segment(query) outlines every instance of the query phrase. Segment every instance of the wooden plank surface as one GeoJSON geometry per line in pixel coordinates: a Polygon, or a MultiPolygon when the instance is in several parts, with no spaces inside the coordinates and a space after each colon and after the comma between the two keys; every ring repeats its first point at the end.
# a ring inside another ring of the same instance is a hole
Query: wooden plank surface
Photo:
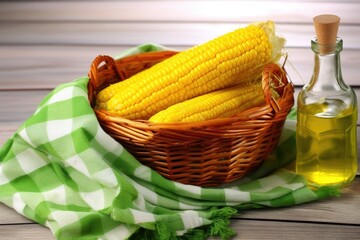
{"type": "Polygon", "coordinates": [[[268,219],[266,220],[287,221],[292,221],[320,223],[324,224],[329,223],[347,224],[360,225],[360,210],[355,212],[353,206],[360,206],[360,177],[357,177],[354,182],[344,189],[340,197],[334,197],[318,202],[312,202],[288,208],[280,208],[256,210],[247,211],[238,215],[238,218],[244,219],[261,220],[268,219]]]}
{"type": "MultiPolygon", "coordinates": [[[[299,1],[279,0],[275,1],[193,0],[143,0],[101,1],[32,1],[0,1],[0,103],[0,147],[34,111],[42,99],[54,88],[60,84],[71,81],[81,76],[87,75],[92,60],[99,54],[107,54],[114,57],[122,51],[139,44],[151,42],[182,50],[203,42],[249,23],[271,19],[276,22],[278,32],[287,39],[286,45],[289,56],[286,67],[292,82],[299,87],[308,82],[312,74],[313,62],[313,54],[310,49],[310,41],[314,36],[311,17],[323,13],[333,13],[341,16],[341,25],[339,35],[344,41],[344,49],[341,54],[343,75],[346,82],[355,87],[356,93],[360,97],[360,44],[360,4],[359,0],[299,1]]],[[[341,196],[292,207],[244,211],[233,218],[231,224],[238,234],[235,239],[358,239],[360,235],[360,216],[358,208],[360,204],[360,177],[358,176],[352,184],[346,188],[341,196]]],[[[33,222],[17,213],[0,202],[0,240],[21,239],[55,239],[50,230],[33,222]]]]}
{"type": "Polygon", "coordinates": [[[49,229],[45,227],[38,224],[32,223],[34,224],[26,224],[4,225],[0,225],[0,239],[3,240],[12,240],[16,239],[29,240],[39,239],[44,240],[54,240],[55,238],[49,229]]]}
{"type": "MultiPolygon", "coordinates": [[[[44,89],[40,90],[12,90],[0,91],[0,102],[7,104],[0,104],[0,125],[9,123],[18,124],[26,120],[35,110],[41,101],[46,95],[50,93],[51,89],[44,89]]],[[[360,88],[353,88],[357,96],[360,96],[360,88]]],[[[296,99],[300,88],[296,88],[296,93],[295,91],[294,98],[296,99]]],[[[358,104],[360,104],[360,100],[358,98],[358,104]]]]}
{"type": "Polygon", "coordinates": [[[213,1],[209,2],[199,1],[161,1],[156,4],[150,1],[139,1],[103,2],[99,8],[96,2],[81,1],[77,2],[49,1],[13,3],[9,2],[0,2],[0,50],[5,66],[0,66],[0,88],[13,88],[15,83],[26,87],[49,86],[53,82],[57,84],[87,73],[89,64],[97,54],[105,53],[115,55],[124,49],[140,44],[151,42],[179,49],[184,49],[206,41],[255,20],[272,19],[278,23],[278,32],[286,38],[290,64],[295,68],[288,67],[293,82],[297,85],[301,85],[309,80],[312,72],[313,64],[313,57],[310,48],[310,41],[315,35],[311,22],[313,15],[306,11],[298,11],[299,4],[318,13],[325,11],[341,15],[342,23],[339,34],[344,40],[344,50],[342,54],[343,75],[346,82],[352,85],[360,85],[358,78],[360,74],[360,46],[357,41],[360,37],[360,21],[358,15],[360,3],[353,1],[333,2],[329,4],[321,2],[306,2],[298,3],[291,1],[213,1]],[[53,58],[46,61],[41,56],[51,50],[53,58]],[[259,12],[249,11],[259,5],[265,10],[259,12]],[[24,75],[29,77],[22,82],[15,82],[14,78],[21,79],[24,75]],[[210,11],[201,11],[205,3],[210,11]],[[148,9],[147,14],[137,14],[144,9],[148,9]],[[216,8],[218,15],[212,13],[212,8],[216,8]],[[120,9],[127,9],[120,14],[120,9]],[[189,13],[188,9],[192,9],[193,14],[189,13]],[[275,8],[275,12],[267,10],[275,8]],[[194,14],[199,12],[203,14],[194,14]]]}
{"type": "MultiPolygon", "coordinates": [[[[344,226],[333,224],[303,223],[276,221],[262,221],[243,219],[245,220],[233,220],[231,224],[232,228],[238,233],[233,239],[245,239],[249,240],[270,239],[275,240],[284,239],[288,240],[311,239],[325,239],[329,240],[350,239],[357,239],[353,237],[360,234],[360,226],[344,226]]],[[[12,240],[17,239],[32,240],[36,239],[49,240],[55,239],[50,230],[40,225],[34,224],[18,224],[16,225],[0,225],[0,239],[5,240],[12,240]]],[[[208,238],[214,240],[219,238],[208,238]]]]}
{"type": "MultiPolygon", "coordinates": [[[[25,89],[52,89],[62,83],[71,81],[81,76],[87,75],[91,64],[95,57],[101,54],[109,55],[115,57],[123,51],[136,45],[127,46],[121,45],[108,46],[104,45],[68,46],[32,46],[34,45],[4,46],[0,46],[0,63],[0,90],[25,89]]],[[[288,60],[286,67],[290,79],[295,85],[300,86],[309,82],[313,71],[313,52],[308,48],[287,48],[288,60]]],[[[360,50],[345,50],[341,53],[343,77],[346,83],[355,86],[360,86],[359,78],[360,74],[360,50]]],[[[183,50],[189,48],[185,46],[168,46],[177,50],[183,50]]]]}
{"type": "MultiPolygon", "coordinates": [[[[148,22],[146,23],[128,22],[124,23],[80,22],[53,22],[40,22],[19,23],[15,22],[4,22],[0,24],[0,44],[8,44],[57,45],[69,45],[73,44],[77,45],[96,44],[110,45],[131,43],[135,45],[149,42],[167,45],[181,45],[190,46],[208,41],[216,37],[241,27],[245,27],[248,24],[236,23],[167,23],[148,22]]],[[[315,32],[312,24],[299,24],[295,27],[291,24],[276,23],[277,31],[279,35],[285,37],[287,47],[309,47],[311,39],[315,38],[315,32]]],[[[351,49],[360,49],[358,42],[360,34],[360,26],[356,25],[342,26],[339,29],[339,35],[343,40],[346,48],[351,49]]]]}
{"type": "MultiPolygon", "coordinates": [[[[288,240],[311,239],[325,239],[329,240],[350,239],[356,239],[353,237],[360,234],[360,226],[344,226],[333,224],[304,223],[276,221],[262,221],[243,219],[245,220],[233,220],[231,224],[232,228],[238,233],[233,239],[245,239],[249,240],[270,239],[275,240],[284,239],[288,240]]],[[[55,239],[49,229],[36,224],[19,224],[15,225],[0,225],[0,239],[5,240],[23,239],[26,240],[40,239],[45,240],[51,240],[55,239]]],[[[221,238],[208,238],[211,240],[219,239],[221,238]]]]}
{"type": "Polygon", "coordinates": [[[50,91],[44,90],[33,91],[5,91],[1,92],[0,99],[2,99],[5,104],[1,104],[0,111],[1,112],[0,119],[0,124],[12,123],[13,124],[17,123],[21,123],[29,117],[33,113],[40,102],[50,91]]]}
{"type": "Polygon", "coordinates": [[[101,54],[109,55],[114,57],[118,54],[126,49],[130,48],[130,46],[53,46],[34,46],[30,45],[8,46],[0,45],[0,61],[2,64],[0,67],[0,90],[25,89],[52,89],[62,83],[71,81],[81,76],[87,75],[91,64],[95,57],[101,54]]]}
{"type": "MultiPolygon", "coordinates": [[[[321,201],[304,204],[292,207],[256,210],[250,210],[242,212],[232,219],[231,227],[236,230],[238,234],[235,239],[351,239],[360,233],[360,215],[354,212],[353,206],[359,206],[360,202],[360,180],[359,176],[351,185],[346,188],[342,196],[337,198],[336,197],[321,201]],[[274,227],[279,230],[274,232],[274,227]]],[[[18,236],[25,236],[25,239],[35,239],[34,236],[39,237],[36,239],[53,239],[50,230],[38,225],[16,213],[11,209],[0,203],[0,239],[13,239],[18,236]]]]}
{"type": "Polygon", "coordinates": [[[35,1],[23,2],[19,4],[8,1],[0,4],[0,21],[114,21],[134,21],[145,22],[150,21],[187,22],[253,22],[271,18],[276,21],[283,22],[297,23],[310,22],[312,17],[320,13],[331,13],[341,15],[343,24],[360,24],[358,15],[360,8],[360,3],[357,1],[311,1],[307,0],[303,1],[288,1],[284,0],[272,1],[260,0],[254,1],[242,1],[222,0],[213,1],[199,0],[186,1],[173,0],[167,1],[127,0],[121,1],[102,1],[100,5],[95,1],[35,1]]]}
{"type": "MultiPolygon", "coordinates": [[[[249,210],[241,212],[232,219],[246,219],[262,221],[262,220],[282,222],[280,221],[305,222],[309,222],[327,224],[331,223],[345,225],[347,224],[360,226],[360,215],[358,209],[355,213],[353,206],[360,206],[360,176],[358,176],[349,186],[344,189],[342,195],[339,197],[334,197],[320,201],[308,203],[291,207],[262,209],[258,210],[249,210]]],[[[21,223],[32,223],[32,221],[27,219],[2,203],[0,203],[0,225],[13,225],[21,223]]]]}
{"type": "MultiPolygon", "coordinates": [[[[18,213],[13,209],[9,207],[2,203],[0,203],[0,213],[1,211],[0,218],[0,226],[3,225],[15,225],[20,224],[35,223],[18,213]]],[[[1,236],[0,239],[2,239],[1,236]]]]}
{"type": "Polygon", "coordinates": [[[249,240],[252,239],[257,240],[262,239],[282,239],[287,240],[312,239],[340,240],[338,239],[356,239],[356,236],[360,235],[360,226],[329,224],[322,224],[309,222],[275,221],[261,221],[244,219],[244,220],[232,222],[232,225],[238,234],[235,239],[245,239],[249,240]]]}

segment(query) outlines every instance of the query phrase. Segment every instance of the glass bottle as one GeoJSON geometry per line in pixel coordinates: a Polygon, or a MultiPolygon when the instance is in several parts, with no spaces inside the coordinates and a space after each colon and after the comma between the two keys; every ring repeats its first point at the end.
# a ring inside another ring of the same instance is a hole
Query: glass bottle
{"type": "Polygon", "coordinates": [[[343,47],[343,41],[339,38],[336,39],[336,44],[332,46],[319,44],[316,38],[311,41],[311,48],[314,53],[314,66],[312,78],[309,83],[305,85],[298,95],[297,104],[297,149],[296,170],[298,174],[302,175],[309,181],[317,185],[343,185],[349,182],[355,177],[357,169],[357,146],[356,125],[358,116],[356,95],[350,86],[346,85],[342,77],[340,57],[340,53],[343,47]]]}

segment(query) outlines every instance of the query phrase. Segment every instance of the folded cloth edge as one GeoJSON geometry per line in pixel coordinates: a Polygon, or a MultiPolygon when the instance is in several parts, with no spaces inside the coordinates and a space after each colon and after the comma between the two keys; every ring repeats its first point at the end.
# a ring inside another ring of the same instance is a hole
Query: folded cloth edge
{"type": "MultiPolygon", "coordinates": [[[[235,234],[229,227],[229,218],[239,210],[268,207],[283,207],[317,200],[340,194],[337,189],[329,188],[311,189],[303,178],[282,168],[295,159],[294,150],[295,136],[293,118],[297,112],[292,112],[286,122],[279,146],[259,168],[247,177],[236,182],[219,187],[203,188],[169,181],[150,169],[142,165],[120,145],[102,131],[87,101],[87,77],[83,77],[71,82],[60,85],[44,98],[37,109],[0,149],[0,201],[13,208],[21,214],[50,228],[57,239],[125,239],[137,236],[160,236],[164,239],[197,237],[220,236],[225,239],[235,234]]],[[[162,45],[144,44],[121,53],[118,58],[141,52],[163,50],[162,45]]]]}

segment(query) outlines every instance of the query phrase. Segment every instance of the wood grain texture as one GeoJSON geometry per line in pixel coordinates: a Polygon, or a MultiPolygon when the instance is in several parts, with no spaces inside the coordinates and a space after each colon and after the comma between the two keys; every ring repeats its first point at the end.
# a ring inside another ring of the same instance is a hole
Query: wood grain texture
{"type": "MultiPolygon", "coordinates": [[[[241,27],[245,27],[248,23],[243,24],[239,23],[189,23],[167,22],[128,22],[124,23],[110,22],[53,22],[0,22],[0,44],[21,44],[44,45],[69,45],[73,44],[78,45],[119,45],[124,45],[131,43],[135,45],[150,42],[165,45],[181,45],[190,46],[202,43],[241,27]]],[[[315,38],[315,32],[312,24],[298,24],[295,29],[293,24],[277,23],[276,25],[278,34],[286,39],[286,47],[309,47],[311,39],[315,38]]],[[[360,35],[360,25],[341,25],[339,29],[339,35],[343,40],[346,48],[351,49],[360,49],[358,42],[360,35]]]]}
{"type": "Polygon", "coordinates": [[[320,13],[331,13],[341,15],[343,24],[360,24],[358,13],[360,8],[360,3],[357,1],[329,1],[310,1],[268,1],[264,0],[252,1],[235,1],[227,0],[223,1],[219,0],[209,1],[200,0],[184,1],[148,1],[144,0],[140,1],[126,1],[102,1],[100,5],[95,1],[30,1],[19,4],[8,1],[0,4],[0,20],[5,21],[117,21],[169,21],[194,22],[199,21],[216,22],[249,22],[258,21],[264,19],[271,19],[281,22],[299,23],[310,22],[312,17],[320,13]]]}
{"type": "Polygon", "coordinates": [[[26,240],[32,240],[36,239],[47,240],[53,240],[55,239],[53,235],[49,229],[40,225],[36,224],[18,224],[14,225],[0,225],[0,239],[3,240],[13,240],[17,239],[26,240]]]}
{"type": "Polygon", "coordinates": [[[4,104],[0,104],[1,105],[0,110],[1,113],[0,118],[0,123],[5,125],[8,124],[21,123],[31,116],[36,109],[40,102],[50,91],[45,90],[41,91],[42,90],[32,91],[6,91],[0,92],[0,98],[4,104]]]}
{"type": "Polygon", "coordinates": [[[328,223],[349,224],[360,225],[360,216],[359,212],[354,212],[353,206],[360,206],[360,177],[357,177],[348,187],[344,189],[340,197],[334,197],[321,201],[308,203],[288,208],[281,208],[267,209],[247,211],[239,214],[237,218],[244,219],[261,220],[294,221],[320,223],[328,223]]]}
{"type": "MultiPolygon", "coordinates": [[[[359,206],[360,202],[360,197],[358,194],[360,191],[360,182],[359,176],[352,184],[345,189],[343,195],[338,198],[331,198],[326,200],[285,208],[254,210],[249,210],[241,213],[232,219],[231,224],[238,234],[234,239],[335,239],[350,239],[360,233],[360,216],[354,211],[353,206],[359,206]]],[[[14,239],[19,236],[23,236],[27,239],[53,239],[49,230],[26,219],[13,210],[0,203],[0,239],[14,239]]]]}
{"type": "MultiPolygon", "coordinates": [[[[43,90],[14,90],[0,91],[0,102],[7,104],[0,104],[0,126],[6,126],[2,128],[5,129],[7,124],[21,123],[31,116],[31,115],[44,97],[50,93],[51,89],[47,89],[43,90]]],[[[360,88],[355,88],[355,93],[360,97],[360,88]]],[[[296,88],[296,93],[295,91],[294,98],[296,99],[300,88],[296,88]]],[[[358,104],[360,104],[359,100],[358,98],[358,104]]]]}
{"type": "MultiPolygon", "coordinates": [[[[232,219],[231,226],[238,234],[232,239],[284,239],[288,240],[295,239],[327,239],[331,240],[346,239],[353,239],[360,234],[360,225],[341,225],[329,223],[323,223],[303,221],[299,221],[295,222],[288,219],[284,221],[274,220],[260,220],[245,218],[247,219],[232,219]]],[[[4,240],[23,239],[40,239],[49,240],[54,239],[54,237],[49,229],[37,224],[27,223],[25,220],[24,223],[12,224],[0,224],[0,239],[4,240]]],[[[0,204],[0,213],[5,212],[4,211],[0,204]]],[[[214,240],[220,238],[209,238],[214,240]]]]}
{"type": "MultiPolygon", "coordinates": [[[[357,239],[353,237],[360,234],[360,226],[344,226],[332,224],[302,223],[293,222],[245,220],[233,220],[231,224],[232,227],[238,234],[231,239],[236,240],[244,239],[248,240],[252,239],[257,240],[261,239],[282,240],[317,239],[337,240],[342,239],[357,239]]],[[[40,239],[45,240],[51,240],[55,239],[50,230],[42,226],[35,224],[19,224],[17,225],[0,225],[0,239],[5,240],[23,239],[26,240],[40,239]]],[[[209,240],[218,240],[221,238],[209,238],[209,240]]]]}
{"type": "Polygon", "coordinates": [[[95,57],[101,54],[109,55],[114,57],[121,52],[131,47],[129,46],[57,46],[33,46],[29,45],[13,46],[8,46],[0,45],[0,62],[3,64],[0,67],[0,90],[23,89],[52,89],[62,83],[69,82],[81,76],[86,76],[95,57]]]}
{"type": "Polygon", "coordinates": [[[318,11],[321,9],[338,12],[342,19],[339,35],[344,39],[344,50],[342,54],[343,75],[347,83],[354,85],[360,85],[358,78],[360,74],[360,46],[357,41],[360,37],[360,19],[356,12],[360,4],[350,1],[329,4],[317,2],[296,3],[291,1],[262,1],[258,2],[246,1],[213,1],[205,3],[211,8],[201,14],[197,14],[203,7],[204,1],[160,1],[155,4],[150,1],[139,1],[103,2],[100,7],[94,2],[81,1],[71,2],[50,2],[46,1],[36,2],[29,1],[24,3],[0,2],[0,60],[5,64],[0,66],[0,89],[12,89],[19,85],[26,89],[39,87],[52,88],[58,84],[72,80],[87,73],[89,64],[97,54],[107,53],[111,55],[115,55],[125,49],[139,44],[151,42],[179,49],[184,49],[204,42],[253,21],[252,16],[258,21],[262,19],[261,12],[249,11],[260,4],[261,8],[268,9],[276,8],[276,12],[266,11],[264,18],[271,19],[270,12],[278,17],[278,32],[286,38],[289,57],[288,72],[294,84],[301,85],[309,81],[313,66],[313,57],[310,48],[310,41],[315,35],[311,22],[313,18],[303,11],[298,11],[297,7],[302,4],[318,11]],[[218,11],[220,15],[212,15],[211,10],[212,6],[231,11],[218,11]],[[135,14],[140,9],[147,9],[146,14],[135,14]],[[230,14],[236,8],[236,16],[242,16],[240,20],[230,14]],[[128,9],[120,15],[117,9],[128,9]],[[238,10],[247,12],[244,16],[238,10]],[[244,11],[246,5],[251,7],[244,11]]]}
{"type": "Polygon", "coordinates": [[[317,240],[322,239],[326,240],[355,239],[360,235],[360,226],[356,226],[329,224],[310,223],[304,222],[280,221],[267,221],[245,220],[238,221],[233,221],[231,225],[236,230],[237,234],[233,239],[260,240],[258,239],[266,240],[270,239],[273,240],[277,239],[284,240],[317,240]]]}
{"type": "MultiPolygon", "coordinates": [[[[310,40],[315,36],[312,24],[312,17],[321,13],[330,13],[339,15],[341,19],[339,35],[344,41],[344,49],[341,55],[343,75],[346,82],[354,86],[358,96],[360,96],[360,44],[360,4],[359,0],[297,1],[279,0],[275,1],[259,0],[255,1],[243,0],[155,0],[88,1],[84,0],[70,1],[25,0],[20,1],[0,1],[0,103],[0,147],[35,110],[40,101],[55,87],[87,74],[92,61],[98,54],[107,54],[114,57],[122,51],[139,44],[151,42],[182,50],[201,43],[249,23],[271,19],[276,22],[278,32],[287,39],[288,61],[287,70],[294,85],[300,86],[308,82],[312,74],[313,62],[313,54],[310,49],[310,40]]],[[[358,239],[360,235],[360,176],[346,188],[341,196],[287,208],[280,208],[244,211],[233,217],[231,225],[237,232],[235,239],[358,239]]],[[[0,240],[25,239],[38,239],[51,240],[55,239],[50,230],[27,219],[0,202],[0,240]]],[[[297,87],[295,99],[299,90],[297,87]]]]}
{"type": "MultiPolygon", "coordinates": [[[[13,209],[9,207],[2,203],[0,203],[0,226],[3,225],[12,225],[28,223],[35,223],[31,220],[30,220],[18,213],[13,209]]],[[[1,240],[2,238],[0,236],[0,238],[1,240]]]]}
{"type": "MultiPolygon", "coordinates": [[[[73,46],[36,46],[22,45],[16,46],[12,45],[8,46],[0,46],[0,63],[0,90],[25,89],[52,89],[62,83],[69,82],[79,77],[87,75],[91,64],[95,57],[101,54],[109,55],[115,57],[123,51],[135,45],[116,45],[112,46],[100,45],[73,46]]],[[[308,48],[288,48],[288,61],[285,65],[291,80],[297,87],[309,82],[313,71],[313,52],[308,48]]],[[[360,86],[360,82],[359,78],[360,74],[360,50],[351,50],[345,49],[341,55],[343,77],[346,83],[355,86],[360,86]]],[[[166,46],[179,50],[183,50],[189,47],[183,46],[166,46]]]]}
{"type": "MultiPolygon", "coordinates": [[[[345,239],[357,239],[353,237],[360,234],[360,226],[343,226],[332,224],[301,223],[289,222],[242,220],[233,220],[231,224],[232,227],[238,234],[231,239],[236,240],[244,239],[248,240],[252,239],[256,240],[263,239],[279,240],[320,239],[334,240],[345,239]]],[[[42,226],[35,224],[19,224],[17,225],[0,225],[0,239],[5,240],[23,239],[28,240],[38,239],[45,240],[51,240],[55,239],[50,230],[42,226]]],[[[221,238],[209,238],[209,240],[218,240],[221,238]]]]}

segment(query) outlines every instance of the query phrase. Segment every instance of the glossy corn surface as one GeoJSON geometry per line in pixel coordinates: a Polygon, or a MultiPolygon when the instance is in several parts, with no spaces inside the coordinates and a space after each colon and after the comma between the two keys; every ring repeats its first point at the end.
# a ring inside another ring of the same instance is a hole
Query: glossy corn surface
{"type": "Polygon", "coordinates": [[[101,91],[98,95],[98,108],[103,108],[119,116],[131,119],[148,119],[156,113],[174,104],[220,89],[227,87],[256,78],[261,75],[262,67],[267,63],[278,60],[281,55],[281,50],[284,44],[284,39],[277,37],[275,33],[274,25],[271,21],[238,29],[201,45],[194,47],[175,55],[164,61],[146,70],[139,73],[124,81],[113,85],[101,91]]]}
{"type": "Polygon", "coordinates": [[[264,104],[264,96],[261,84],[258,80],[257,82],[251,82],[240,84],[235,86],[205,94],[171,106],[166,109],[159,112],[151,117],[149,121],[157,123],[184,122],[196,122],[219,118],[229,117],[243,111],[259,105],[264,104]]]}

